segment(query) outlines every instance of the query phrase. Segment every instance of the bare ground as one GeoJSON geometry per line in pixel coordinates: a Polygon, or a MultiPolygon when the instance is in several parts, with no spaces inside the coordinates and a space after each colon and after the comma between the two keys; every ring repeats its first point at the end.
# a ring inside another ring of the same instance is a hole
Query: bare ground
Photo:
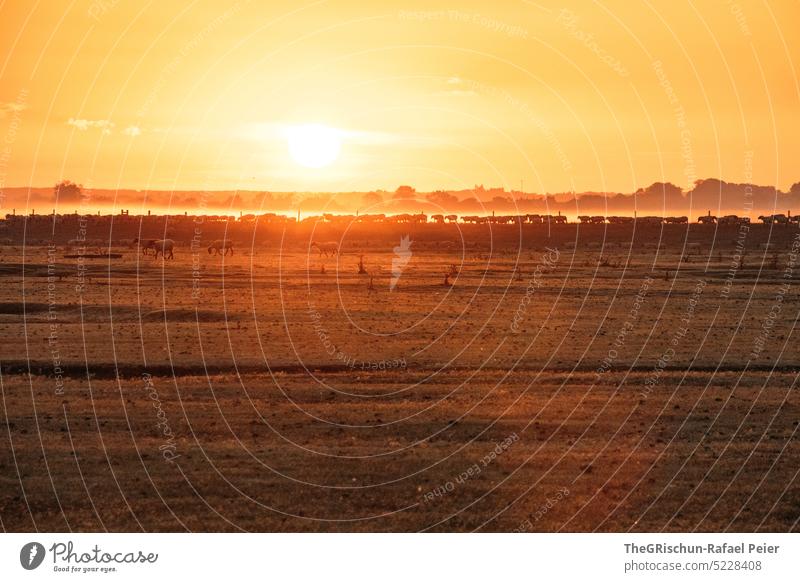
{"type": "Polygon", "coordinates": [[[391,292],[393,248],[373,248],[363,258],[372,276],[356,274],[357,253],[325,259],[296,250],[254,249],[224,259],[177,250],[175,261],[155,261],[128,251],[122,260],[88,265],[84,272],[60,251],[48,259],[47,248],[3,249],[0,271],[0,363],[2,370],[0,425],[0,525],[8,531],[218,531],[515,531],[797,531],[800,512],[798,421],[798,265],[786,275],[792,259],[787,250],[749,259],[731,275],[731,253],[697,249],[686,263],[683,250],[636,247],[591,249],[445,249],[419,244],[391,292]],[[445,288],[444,273],[453,263],[458,273],[445,288]]]}

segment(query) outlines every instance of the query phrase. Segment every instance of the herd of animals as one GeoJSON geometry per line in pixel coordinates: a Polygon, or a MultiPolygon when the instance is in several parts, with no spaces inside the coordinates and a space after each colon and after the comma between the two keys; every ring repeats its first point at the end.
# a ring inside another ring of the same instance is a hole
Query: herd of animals
{"type": "MultiPolygon", "coordinates": [[[[585,216],[577,216],[580,224],[626,224],[641,223],[650,225],[671,224],[689,224],[688,216],[671,217],[647,216],[641,217],[619,216],[585,216]]],[[[749,217],[741,217],[737,215],[727,215],[719,217],[709,214],[698,217],[697,223],[702,224],[737,225],[749,225],[751,221],[749,217]]],[[[788,224],[793,223],[800,224],[800,215],[783,214],[759,215],[758,220],[765,224],[788,224]]],[[[505,219],[518,217],[499,217],[505,219]]],[[[535,220],[527,222],[538,222],[535,220]]]]}
{"type": "MultiPolygon", "coordinates": [[[[688,216],[671,216],[667,217],[649,216],[632,217],[628,216],[594,216],[582,215],[577,217],[579,224],[590,225],[611,224],[609,225],[638,224],[651,226],[664,224],[685,225],[689,223],[688,216]]],[[[562,215],[526,215],[507,216],[460,216],[463,223],[484,224],[567,224],[567,217],[562,215]]],[[[156,258],[173,259],[175,247],[179,245],[172,239],[137,239],[133,240],[131,246],[138,247],[143,255],[150,255],[156,258]]],[[[748,217],[742,217],[735,215],[716,216],[709,214],[698,217],[697,223],[702,225],[747,226],[752,220],[748,217]]],[[[758,215],[758,220],[765,225],[800,225],[800,215],[785,214],[758,215]]],[[[212,242],[207,249],[209,254],[223,256],[234,255],[233,241],[229,239],[219,239],[212,242]]],[[[339,254],[339,245],[335,242],[314,242],[309,245],[309,249],[315,249],[322,258],[339,254]]],[[[457,215],[434,215],[429,218],[434,224],[453,223],[459,219],[457,215]]],[[[413,222],[422,223],[428,222],[428,217],[422,213],[418,215],[399,215],[416,218],[413,222]]],[[[86,241],[74,241],[67,242],[67,247],[80,246],[87,247],[86,241]]],[[[9,239],[0,239],[0,245],[14,243],[9,239]]],[[[107,243],[98,242],[95,247],[102,249],[107,243]]],[[[341,219],[347,217],[335,217],[341,219]]]]}
{"type": "MultiPolygon", "coordinates": [[[[416,214],[397,214],[393,215],[377,214],[342,215],[327,213],[320,216],[309,216],[298,222],[305,223],[323,223],[340,225],[363,224],[456,224],[460,221],[464,224],[568,224],[568,216],[560,214],[554,215],[547,214],[491,215],[450,215],[436,214],[429,216],[421,212],[416,214]]],[[[688,216],[672,216],[668,217],[650,216],[593,216],[583,215],[577,217],[580,224],[689,224],[688,216]]],[[[734,215],[716,216],[709,214],[698,217],[697,224],[750,224],[750,218],[734,215]]],[[[240,217],[239,221],[246,223],[263,222],[267,223],[280,222],[294,222],[295,218],[269,213],[258,216],[251,213],[240,217]]],[[[800,224],[800,216],[789,214],[775,214],[759,216],[758,220],[766,224],[800,224]]]]}
{"type": "MultiPolygon", "coordinates": [[[[143,255],[148,256],[151,251],[155,258],[158,258],[160,254],[165,259],[174,259],[174,254],[175,242],[171,239],[145,239],[141,240],[137,238],[133,240],[133,244],[139,247],[143,255]]],[[[229,240],[218,239],[212,242],[208,249],[208,253],[212,254],[225,256],[229,254],[234,255],[233,242],[229,240]]]]}
{"type": "MultiPolygon", "coordinates": [[[[171,239],[139,239],[137,238],[132,241],[133,245],[138,246],[142,254],[146,256],[152,254],[156,259],[160,255],[165,259],[173,259],[174,255],[175,241],[171,239]]],[[[219,239],[212,242],[209,246],[207,250],[209,254],[222,256],[233,255],[234,251],[233,241],[226,239],[219,239]]],[[[320,243],[315,241],[310,244],[310,248],[316,248],[320,255],[325,257],[337,255],[339,252],[339,245],[335,242],[328,242],[320,243]]]]}
{"type": "MultiPolygon", "coordinates": [[[[524,214],[520,215],[462,216],[461,221],[468,224],[568,224],[567,217],[561,214],[555,215],[524,214]]],[[[688,216],[672,216],[668,217],[650,216],[635,217],[627,216],[591,216],[583,215],[577,217],[580,224],[630,224],[637,223],[650,225],[655,224],[689,224],[688,216]]],[[[704,224],[737,225],[750,223],[750,217],[740,217],[736,215],[728,215],[719,217],[709,214],[697,218],[697,223],[704,224]]],[[[795,223],[800,224],[800,215],[793,216],[789,214],[760,215],[757,219],[765,224],[784,224],[795,223]]],[[[459,219],[457,215],[442,215],[438,214],[431,216],[431,221],[437,224],[454,223],[459,219]]],[[[399,215],[403,220],[392,220],[392,222],[408,222],[423,223],[427,222],[427,217],[423,214],[417,215],[399,215]]],[[[398,217],[389,217],[395,219],[398,217]]]]}
{"type": "MultiPolygon", "coordinates": [[[[651,225],[662,224],[688,224],[688,216],[668,217],[648,216],[640,217],[618,216],[577,216],[580,224],[626,224],[639,223],[651,225]]],[[[567,224],[566,216],[538,215],[492,216],[462,216],[462,222],[475,224],[490,223],[502,224],[517,223],[544,223],[567,224]]],[[[174,241],[170,239],[140,241],[135,238],[134,243],[138,243],[146,256],[151,249],[157,259],[160,253],[164,258],[173,258],[174,241]]],[[[738,225],[750,225],[750,217],[740,217],[736,215],[715,216],[709,213],[697,219],[698,224],[738,225]]],[[[766,225],[781,224],[800,224],[800,215],[787,214],[760,215],[757,219],[766,225]]],[[[208,249],[209,254],[225,255],[234,253],[232,241],[220,239],[212,242],[208,249]]],[[[337,242],[326,242],[320,243],[315,241],[310,244],[310,248],[316,249],[320,256],[328,257],[337,254],[339,250],[337,242]]],[[[432,215],[432,219],[434,223],[454,222],[458,219],[456,215],[432,215]]]]}

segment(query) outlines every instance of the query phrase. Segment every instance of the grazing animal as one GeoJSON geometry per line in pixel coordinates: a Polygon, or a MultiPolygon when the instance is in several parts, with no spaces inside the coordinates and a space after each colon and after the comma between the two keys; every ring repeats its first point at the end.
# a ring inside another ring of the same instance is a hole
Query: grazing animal
{"type": "Polygon", "coordinates": [[[156,239],[149,239],[141,240],[137,238],[132,241],[134,245],[138,244],[141,249],[142,255],[148,255],[148,250],[152,249],[155,253],[156,249],[155,248],[156,239]]]}
{"type": "Polygon", "coordinates": [[[687,224],[688,222],[688,217],[684,216],[680,216],[682,217],[666,217],[663,221],[667,224],[687,224]]]}
{"type": "Polygon", "coordinates": [[[174,242],[172,239],[154,240],[153,246],[155,253],[155,258],[157,259],[160,253],[164,259],[173,259],[174,257],[173,251],[174,247],[174,242]]]}
{"type": "Polygon", "coordinates": [[[320,256],[325,255],[326,258],[330,255],[334,255],[339,254],[339,248],[337,242],[328,242],[322,243],[312,242],[309,248],[316,248],[318,251],[320,256]]]}
{"type": "Polygon", "coordinates": [[[208,254],[214,254],[226,256],[229,250],[231,255],[235,254],[234,253],[233,245],[232,241],[219,239],[212,242],[208,249],[208,254]]]}
{"type": "Polygon", "coordinates": [[[726,216],[719,217],[717,221],[719,225],[736,225],[740,224],[740,218],[736,215],[724,215],[726,216]]]}
{"type": "Polygon", "coordinates": [[[757,219],[761,221],[765,224],[788,224],[789,220],[786,215],[782,214],[772,214],[774,215],[760,216],[757,219]]]}
{"type": "Polygon", "coordinates": [[[377,294],[378,290],[375,285],[374,281],[376,277],[380,276],[381,270],[381,265],[376,265],[370,269],[366,272],[369,278],[369,282],[367,287],[368,295],[375,293],[377,294]]]}

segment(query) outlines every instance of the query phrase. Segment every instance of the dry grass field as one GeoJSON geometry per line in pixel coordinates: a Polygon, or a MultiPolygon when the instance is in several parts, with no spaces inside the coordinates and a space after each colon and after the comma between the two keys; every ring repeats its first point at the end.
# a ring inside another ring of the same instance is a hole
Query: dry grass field
{"type": "Polygon", "coordinates": [[[406,257],[380,241],[359,252],[353,244],[341,256],[321,257],[301,243],[236,249],[234,256],[193,255],[185,245],[167,262],[124,248],[116,261],[64,259],[64,248],[5,246],[0,261],[0,528],[11,531],[629,531],[797,531],[800,527],[798,348],[799,266],[788,242],[776,250],[750,250],[744,264],[732,268],[734,249],[616,242],[597,238],[598,243],[572,245],[564,240],[523,246],[486,240],[480,246],[414,240],[406,257]],[[368,274],[357,274],[361,253],[368,274]]]}

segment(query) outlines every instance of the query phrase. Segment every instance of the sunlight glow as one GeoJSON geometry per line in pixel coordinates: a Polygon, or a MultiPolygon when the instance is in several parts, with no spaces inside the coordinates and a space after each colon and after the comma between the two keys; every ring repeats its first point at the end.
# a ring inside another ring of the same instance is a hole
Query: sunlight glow
{"type": "Polygon", "coordinates": [[[287,128],[286,134],[290,155],[300,165],[311,168],[321,168],[330,164],[338,157],[341,146],[342,136],[340,131],[323,125],[313,124],[300,125],[287,128]]]}

